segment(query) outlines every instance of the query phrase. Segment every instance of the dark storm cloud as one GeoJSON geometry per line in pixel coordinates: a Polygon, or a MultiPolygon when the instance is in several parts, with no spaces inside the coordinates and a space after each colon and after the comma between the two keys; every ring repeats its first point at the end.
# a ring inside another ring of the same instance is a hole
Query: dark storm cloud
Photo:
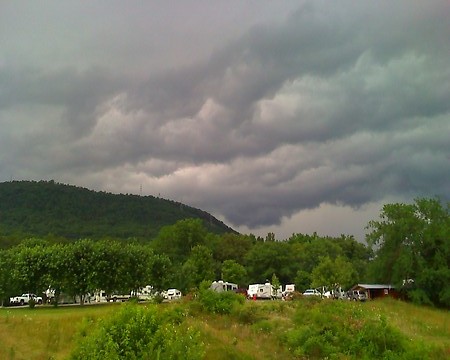
{"type": "MultiPolygon", "coordinates": [[[[13,66],[0,56],[0,147],[9,149],[0,156],[3,179],[13,173],[23,177],[49,178],[115,192],[132,192],[142,184],[150,191],[214,212],[234,224],[252,227],[282,223],[283,219],[306,209],[314,209],[324,204],[357,208],[365,204],[392,198],[412,199],[417,196],[439,196],[449,199],[450,71],[449,27],[450,7],[446,1],[418,1],[336,2],[306,1],[281,22],[263,21],[249,28],[233,28],[233,36],[218,37],[218,29],[209,39],[198,24],[192,25],[202,44],[214,44],[209,51],[176,37],[176,22],[170,32],[161,26],[162,39],[155,36],[156,25],[139,12],[129,10],[135,20],[127,30],[116,3],[110,10],[112,24],[100,22],[105,28],[96,34],[101,41],[93,52],[96,37],[92,37],[81,69],[59,62],[57,66],[13,66]],[[114,37],[108,38],[108,26],[114,27],[114,37]]],[[[189,29],[178,12],[182,30],[189,29]]],[[[89,28],[95,28],[87,17],[83,22],[89,28]]],[[[76,45],[83,50],[83,40],[76,45]]]]}

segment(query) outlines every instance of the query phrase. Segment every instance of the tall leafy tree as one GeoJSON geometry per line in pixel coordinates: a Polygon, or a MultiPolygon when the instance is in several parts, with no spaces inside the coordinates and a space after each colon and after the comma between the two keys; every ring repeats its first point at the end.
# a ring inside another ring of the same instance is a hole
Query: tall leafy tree
{"type": "Polygon", "coordinates": [[[11,275],[11,271],[13,268],[13,264],[11,256],[11,250],[7,251],[8,250],[0,250],[0,306],[4,306],[3,305],[8,296],[12,296],[14,291],[14,286],[13,279],[11,275]]]}
{"type": "Polygon", "coordinates": [[[93,241],[88,239],[83,239],[76,242],[65,248],[65,253],[64,255],[66,260],[65,267],[64,290],[70,295],[75,296],[79,296],[81,306],[84,302],[84,300],[87,293],[91,292],[97,288],[98,282],[96,279],[97,274],[95,270],[96,266],[95,260],[96,260],[95,254],[96,248],[93,241]]]}
{"type": "Polygon", "coordinates": [[[202,281],[212,281],[214,278],[215,270],[213,257],[210,249],[203,245],[196,245],[192,250],[189,257],[182,267],[183,290],[189,290],[192,288],[198,288],[202,281]]]}
{"type": "Polygon", "coordinates": [[[207,234],[207,232],[200,219],[185,219],[177,222],[171,226],[167,226],[162,228],[158,236],[153,243],[156,252],[167,254],[173,263],[180,264],[186,261],[192,248],[198,245],[204,245],[207,234]]]}
{"type": "Polygon", "coordinates": [[[414,284],[408,291],[409,295],[414,301],[444,306],[450,306],[450,245],[450,203],[444,205],[437,199],[429,199],[421,198],[415,200],[415,204],[406,204],[398,203],[385,205],[382,210],[378,221],[370,221],[367,227],[371,230],[367,237],[368,243],[375,248],[376,257],[372,265],[373,278],[379,281],[389,282],[401,288],[403,284],[414,284]]]}
{"type": "Polygon", "coordinates": [[[15,280],[16,281],[21,292],[27,292],[39,294],[45,290],[47,286],[49,269],[48,269],[50,264],[46,247],[46,243],[39,239],[30,239],[23,242],[12,250],[13,259],[12,260],[14,265],[12,271],[12,275],[15,280]]]}
{"type": "Polygon", "coordinates": [[[235,283],[239,285],[245,284],[247,277],[247,272],[245,267],[234,260],[225,260],[222,264],[221,272],[223,280],[235,283]]]}
{"type": "Polygon", "coordinates": [[[335,259],[332,259],[327,256],[321,258],[319,264],[312,270],[311,277],[312,281],[311,286],[315,288],[321,287],[334,288],[341,285],[344,289],[350,287],[354,281],[356,273],[354,268],[350,262],[344,257],[340,256],[335,259]]]}
{"type": "Polygon", "coordinates": [[[135,243],[131,243],[125,247],[124,258],[125,263],[124,267],[126,276],[123,280],[123,288],[130,289],[136,292],[147,285],[152,285],[151,282],[152,279],[151,274],[152,263],[154,258],[154,253],[152,248],[135,243]]]}
{"type": "Polygon", "coordinates": [[[149,284],[151,284],[155,290],[162,291],[163,289],[167,289],[170,285],[170,281],[173,277],[173,271],[172,264],[168,256],[161,254],[154,254],[151,259],[149,266],[149,284]]]}
{"type": "Polygon", "coordinates": [[[251,236],[229,233],[221,235],[214,249],[214,258],[221,262],[228,260],[234,260],[240,264],[244,264],[245,257],[248,251],[251,249],[253,242],[251,236]]]}
{"type": "Polygon", "coordinates": [[[269,241],[265,242],[257,242],[247,254],[246,257],[246,266],[249,276],[251,282],[263,282],[270,279],[275,272],[282,283],[286,283],[291,282],[295,275],[296,265],[294,259],[294,255],[291,250],[291,246],[287,242],[275,241],[269,241]]]}

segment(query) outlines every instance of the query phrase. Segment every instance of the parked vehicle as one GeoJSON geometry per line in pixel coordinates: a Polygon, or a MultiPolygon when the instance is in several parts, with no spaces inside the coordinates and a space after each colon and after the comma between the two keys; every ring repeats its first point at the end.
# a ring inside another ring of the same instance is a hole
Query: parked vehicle
{"type": "Polygon", "coordinates": [[[153,299],[158,293],[158,292],[154,290],[153,286],[149,285],[146,286],[138,290],[138,292],[136,292],[132,291],[131,293],[132,297],[136,297],[139,301],[148,301],[153,299]]]}
{"type": "Polygon", "coordinates": [[[29,304],[30,300],[34,300],[36,304],[42,305],[43,301],[42,297],[36,295],[31,293],[25,293],[20,296],[12,297],[10,299],[10,304],[15,305],[24,305],[29,304]]]}
{"type": "Polygon", "coordinates": [[[284,293],[291,293],[295,292],[295,284],[287,284],[285,287],[284,293]]]}
{"type": "Polygon", "coordinates": [[[285,287],[284,291],[281,292],[281,296],[282,300],[292,300],[294,296],[295,292],[295,284],[286,284],[285,287]]]}
{"type": "Polygon", "coordinates": [[[304,293],[303,291],[303,296],[317,296],[321,297],[322,295],[318,290],[314,289],[307,289],[304,293]]]}
{"type": "Polygon", "coordinates": [[[107,297],[107,301],[118,302],[116,301],[124,302],[129,300],[131,296],[128,294],[113,294],[107,297]]]}
{"type": "Polygon", "coordinates": [[[339,287],[325,292],[323,295],[325,298],[334,299],[346,299],[347,296],[345,291],[343,291],[341,287],[339,287]]]}
{"type": "Polygon", "coordinates": [[[358,301],[365,301],[367,300],[367,296],[365,291],[361,290],[353,290],[351,294],[351,299],[349,300],[358,301]]]}
{"type": "Polygon", "coordinates": [[[181,298],[182,296],[182,292],[176,289],[168,289],[163,295],[165,299],[170,300],[176,300],[181,298]]]}
{"type": "Polygon", "coordinates": [[[280,287],[276,292],[275,290],[271,284],[267,282],[268,283],[262,284],[251,284],[248,286],[247,295],[249,299],[260,300],[281,298],[282,293],[282,289],[281,285],[280,287]]]}
{"type": "Polygon", "coordinates": [[[222,280],[218,280],[220,281],[215,281],[211,283],[210,289],[215,291],[218,292],[231,291],[235,291],[238,289],[238,285],[234,283],[226,282],[222,280]]]}

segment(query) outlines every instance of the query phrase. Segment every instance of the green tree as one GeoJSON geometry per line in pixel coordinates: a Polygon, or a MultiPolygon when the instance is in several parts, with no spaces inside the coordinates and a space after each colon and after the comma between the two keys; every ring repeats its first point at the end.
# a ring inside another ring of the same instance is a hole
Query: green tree
{"type": "Polygon", "coordinates": [[[257,282],[264,282],[272,277],[275,272],[279,278],[282,283],[290,283],[295,274],[295,269],[297,266],[294,260],[294,254],[292,253],[290,244],[279,241],[269,241],[267,242],[257,242],[247,254],[246,257],[246,267],[249,275],[250,281],[257,282]]]}
{"type": "Polygon", "coordinates": [[[225,260],[222,264],[222,279],[226,281],[232,282],[237,284],[242,285],[246,282],[247,274],[246,268],[234,260],[225,260]]]}
{"type": "Polygon", "coordinates": [[[240,264],[244,264],[245,257],[247,253],[251,248],[253,243],[252,238],[246,235],[228,233],[221,235],[214,249],[214,258],[221,262],[228,260],[234,260],[240,264]]]}
{"type": "Polygon", "coordinates": [[[414,301],[442,306],[450,306],[450,248],[450,203],[444,205],[437,199],[429,199],[421,198],[415,200],[415,204],[406,204],[398,203],[384,205],[380,215],[380,221],[370,221],[368,227],[371,231],[367,236],[368,243],[375,248],[375,258],[371,266],[371,272],[374,279],[378,281],[391,283],[399,288],[405,283],[413,282],[413,286],[406,290],[408,294],[414,301]]]}
{"type": "Polygon", "coordinates": [[[295,277],[295,284],[297,291],[302,292],[303,292],[311,286],[311,275],[310,273],[303,270],[298,270],[295,277]]]}
{"type": "Polygon", "coordinates": [[[169,257],[163,254],[154,254],[150,262],[149,269],[149,284],[151,284],[155,290],[162,291],[163,289],[167,289],[170,285],[170,281],[173,277],[172,265],[169,257]]]}
{"type": "Polygon", "coordinates": [[[11,274],[21,292],[27,292],[41,294],[47,287],[49,270],[48,270],[50,262],[48,256],[48,252],[46,248],[47,244],[43,241],[39,239],[28,239],[12,249],[12,256],[13,266],[11,274]]]}
{"type": "Polygon", "coordinates": [[[153,245],[157,253],[163,253],[167,255],[175,265],[185,262],[192,248],[198,245],[204,245],[207,234],[207,232],[200,219],[186,219],[179,221],[173,225],[163,227],[160,232],[157,238],[154,240],[153,245]]]}
{"type": "Polygon", "coordinates": [[[11,251],[4,250],[0,250],[0,306],[3,306],[4,302],[8,296],[12,296],[14,291],[13,279],[11,276],[11,271],[13,268],[13,263],[11,257],[11,251]]]}
{"type": "Polygon", "coordinates": [[[151,275],[152,265],[155,256],[152,248],[135,243],[131,243],[124,247],[125,251],[124,258],[124,267],[126,274],[124,279],[123,288],[126,289],[130,289],[136,292],[147,285],[151,285],[152,277],[151,275]]]}
{"type": "Polygon", "coordinates": [[[271,284],[275,292],[276,293],[277,293],[281,286],[281,284],[278,278],[275,273],[272,275],[271,284]]]}
{"type": "Polygon", "coordinates": [[[66,256],[67,254],[66,249],[68,245],[58,244],[53,244],[53,245],[46,247],[48,265],[47,269],[46,280],[46,286],[45,290],[50,289],[54,292],[54,304],[58,304],[59,298],[63,288],[64,288],[67,269],[67,260],[66,256]]]}
{"type": "Polygon", "coordinates": [[[315,288],[321,287],[334,288],[339,285],[345,288],[351,287],[355,277],[355,271],[351,263],[341,256],[340,256],[333,260],[327,256],[320,259],[320,263],[313,269],[311,276],[311,286],[315,288]]]}
{"type": "Polygon", "coordinates": [[[183,282],[183,290],[189,290],[193,288],[198,288],[202,281],[212,281],[214,278],[214,263],[212,255],[211,250],[205,246],[201,245],[196,245],[192,250],[189,257],[182,267],[182,273],[181,271],[183,282]]]}
{"type": "Polygon", "coordinates": [[[96,248],[93,241],[88,239],[83,239],[76,242],[65,247],[65,252],[64,256],[66,260],[64,274],[64,289],[70,296],[78,296],[80,300],[80,304],[83,305],[86,294],[96,289],[98,284],[97,275],[95,270],[97,266],[95,262],[96,258],[95,254],[96,248]]]}

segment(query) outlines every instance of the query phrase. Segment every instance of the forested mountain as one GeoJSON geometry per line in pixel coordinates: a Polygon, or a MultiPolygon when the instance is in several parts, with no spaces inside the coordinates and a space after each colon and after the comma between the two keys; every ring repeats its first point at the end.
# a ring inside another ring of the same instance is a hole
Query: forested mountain
{"type": "Polygon", "coordinates": [[[0,183],[0,235],[3,239],[28,236],[49,236],[62,237],[67,239],[112,237],[122,239],[126,238],[153,239],[163,226],[171,225],[179,220],[189,218],[200,218],[208,232],[220,234],[235,231],[206,212],[180,203],[152,196],[144,196],[98,192],[79,187],[57,183],[53,181],[12,181],[0,183]]]}

